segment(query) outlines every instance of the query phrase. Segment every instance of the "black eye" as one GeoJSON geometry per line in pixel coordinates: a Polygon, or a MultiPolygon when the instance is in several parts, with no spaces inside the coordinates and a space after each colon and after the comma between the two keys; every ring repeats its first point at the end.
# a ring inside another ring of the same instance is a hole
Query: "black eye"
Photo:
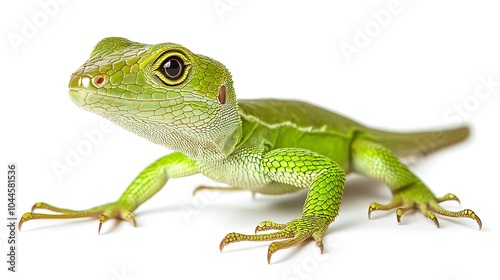
{"type": "Polygon", "coordinates": [[[183,61],[179,57],[175,56],[166,59],[162,66],[162,71],[166,77],[166,78],[174,80],[182,76],[185,67],[183,61]]]}

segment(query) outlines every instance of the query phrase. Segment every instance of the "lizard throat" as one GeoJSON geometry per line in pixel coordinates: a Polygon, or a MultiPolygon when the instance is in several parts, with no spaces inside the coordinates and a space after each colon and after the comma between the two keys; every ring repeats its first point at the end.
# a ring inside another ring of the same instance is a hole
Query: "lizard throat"
{"type": "Polygon", "coordinates": [[[194,159],[208,159],[225,158],[228,154],[232,153],[236,145],[240,139],[238,130],[236,133],[217,133],[219,130],[205,130],[195,131],[190,128],[181,128],[153,122],[146,119],[142,119],[120,116],[107,113],[97,113],[100,115],[113,122],[123,128],[154,143],[161,145],[170,150],[178,151],[194,159]]]}

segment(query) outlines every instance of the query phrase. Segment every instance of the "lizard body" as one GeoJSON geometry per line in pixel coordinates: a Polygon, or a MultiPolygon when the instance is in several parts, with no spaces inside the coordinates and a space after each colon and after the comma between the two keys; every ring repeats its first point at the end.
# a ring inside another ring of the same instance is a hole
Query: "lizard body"
{"type": "Polygon", "coordinates": [[[229,71],[219,62],[202,55],[197,55],[182,46],[170,43],[149,45],[133,42],[123,38],[112,37],[101,40],[95,47],[89,59],[72,75],[69,86],[71,99],[84,109],[99,114],[120,126],[153,142],[175,151],[157,160],[140,173],[117,201],[81,211],[58,208],[42,202],[36,203],[30,212],[23,215],[19,227],[25,222],[34,219],[57,218],[99,217],[99,229],[109,218],[122,218],[136,223],[133,211],[156,193],[171,179],[201,173],[216,181],[233,186],[227,189],[243,189],[266,194],[281,194],[309,188],[301,217],[284,224],[265,221],[257,226],[255,235],[232,233],[226,235],[220,245],[221,250],[228,244],[241,241],[274,241],[268,248],[268,263],[275,251],[293,246],[312,237],[322,250],[322,236],[338,214],[347,173],[354,172],[376,179],[388,185],[394,196],[390,204],[371,203],[369,211],[396,209],[398,221],[406,211],[416,208],[439,226],[436,214],[454,217],[467,217],[475,220],[481,229],[480,218],[470,209],[453,212],[443,209],[438,203],[447,200],[459,200],[453,193],[437,198],[397,157],[429,152],[465,139],[469,135],[466,127],[436,131],[408,133],[395,133],[369,128],[350,119],[313,105],[298,101],[266,99],[260,100],[237,100],[229,71]],[[48,209],[61,214],[35,214],[34,209],[48,209]],[[435,138],[440,139],[424,146],[416,144],[435,138]],[[277,230],[271,233],[257,234],[268,230],[277,230]]]}

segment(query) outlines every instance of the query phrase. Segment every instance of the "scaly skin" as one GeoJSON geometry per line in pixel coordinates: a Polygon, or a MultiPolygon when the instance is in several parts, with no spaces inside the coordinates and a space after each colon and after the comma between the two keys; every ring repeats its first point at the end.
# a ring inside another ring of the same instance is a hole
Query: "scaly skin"
{"type": "Polygon", "coordinates": [[[201,173],[215,180],[233,186],[227,190],[245,190],[267,194],[280,194],[292,192],[305,188],[309,189],[301,216],[287,224],[265,221],[258,225],[254,235],[228,233],[220,244],[221,251],[228,244],[241,241],[274,241],[268,248],[268,263],[276,251],[293,246],[311,237],[322,250],[322,236],[338,214],[342,198],[346,173],[355,172],[378,180],[388,185],[394,196],[388,206],[373,202],[368,211],[396,209],[398,222],[406,211],[416,208],[439,226],[436,214],[454,217],[466,217],[475,220],[481,229],[481,219],[470,209],[451,213],[438,205],[442,201],[459,199],[451,193],[439,198],[398,159],[397,155],[406,156],[415,153],[426,153],[465,139],[469,133],[467,128],[411,133],[394,133],[368,128],[347,118],[303,102],[280,100],[241,100],[237,102],[230,73],[221,63],[201,55],[197,55],[177,44],[144,45],[121,38],[105,38],[96,45],[88,61],[72,74],[69,86],[71,99],[84,109],[94,112],[151,141],[176,151],[157,160],[138,175],[117,201],[81,211],[58,208],[42,202],[36,203],[30,212],[24,214],[19,224],[20,229],[25,222],[33,219],[99,217],[99,231],[104,223],[112,218],[129,220],[135,225],[134,210],[160,190],[170,179],[201,173]],[[33,213],[37,209],[47,209],[61,214],[47,214],[33,213]],[[269,229],[277,232],[258,234],[269,229]]]}

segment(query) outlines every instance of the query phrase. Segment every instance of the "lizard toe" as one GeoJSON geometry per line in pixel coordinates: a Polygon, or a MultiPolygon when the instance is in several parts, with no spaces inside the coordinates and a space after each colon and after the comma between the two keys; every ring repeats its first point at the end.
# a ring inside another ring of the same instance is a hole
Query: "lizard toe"
{"type": "Polygon", "coordinates": [[[46,203],[42,202],[35,203],[32,208],[32,211],[24,214],[21,218],[19,224],[19,229],[21,230],[23,224],[28,221],[38,219],[64,219],[81,218],[92,217],[99,218],[99,224],[98,233],[101,232],[102,225],[110,219],[116,218],[117,219],[129,220],[136,228],[137,223],[133,214],[127,205],[123,202],[117,201],[118,202],[108,203],[100,206],[85,210],[74,210],[56,207],[46,203]],[[57,214],[34,213],[38,209],[45,209],[57,213],[57,214]]]}
{"type": "Polygon", "coordinates": [[[372,212],[380,210],[389,210],[396,209],[397,220],[400,224],[403,215],[410,210],[415,209],[419,210],[423,215],[429,219],[439,228],[440,224],[436,214],[443,216],[457,218],[470,218],[477,222],[480,231],[482,227],[482,223],[479,217],[472,210],[468,209],[461,210],[456,212],[447,210],[440,206],[439,203],[446,201],[460,201],[456,195],[449,193],[441,197],[435,197],[423,184],[417,184],[406,188],[396,193],[392,200],[389,204],[380,204],[376,202],[371,203],[369,207],[368,214],[370,219],[372,212]]]}
{"type": "Polygon", "coordinates": [[[244,241],[276,241],[269,244],[267,257],[268,263],[270,263],[272,255],[279,250],[292,247],[312,237],[322,252],[323,252],[323,247],[322,238],[329,225],[329,221],[321,217],[309,216],[304,216],[285,224],[281,224],[270,221],[261,222],[256,229],[256,234],[229,233],[223,239],[220,244],[220,249],[222,253],[223,248],[229,244],[244,241]],[[266,231],[269,230],[278,230],[277,232],[261,234],[257,234],[259,232],[266,231]]]}

